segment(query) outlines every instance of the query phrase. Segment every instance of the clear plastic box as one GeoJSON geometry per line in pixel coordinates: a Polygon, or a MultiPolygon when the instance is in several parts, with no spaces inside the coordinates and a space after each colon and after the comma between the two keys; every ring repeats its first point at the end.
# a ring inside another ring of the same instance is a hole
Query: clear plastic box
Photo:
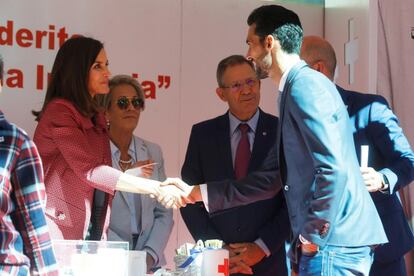
{"type": "Polygon", "coordinates": [[[118,275],[121,276],[128,276],[129,259],[128,242],[96,241],[70,240],[53,240],[53,245],[60,271],[60,276],[89,276],[93,275],[108,276],[118,275]]]}

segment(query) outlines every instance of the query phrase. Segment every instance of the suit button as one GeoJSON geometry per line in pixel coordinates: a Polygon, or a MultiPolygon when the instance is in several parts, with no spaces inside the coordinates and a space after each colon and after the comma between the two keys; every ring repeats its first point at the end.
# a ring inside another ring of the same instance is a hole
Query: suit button
{"type": "Polygon", "coordinates": [[[241,230],[241,228],[239,226],[237,229],[237,232],[240,232],[241,230]]]}
{"type": "Polygon", "coordinates": [[[291,188],[287,185],[285,185],[284,188],[285,191],[289,191],[289,188],[291,188]]]}
{"type": "Polygon", "coordinates": [[[63,213],[59,212],[57,215],[58,220],[64,220],[66,217],[67,216],[63,213]]]}

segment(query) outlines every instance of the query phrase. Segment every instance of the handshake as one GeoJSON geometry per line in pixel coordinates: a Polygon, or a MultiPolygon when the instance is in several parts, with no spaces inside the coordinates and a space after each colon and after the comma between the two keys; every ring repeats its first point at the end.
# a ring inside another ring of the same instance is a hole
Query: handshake
{"type": "Polygon", "coordinates": [[[202,201],[202,199],[199,185],[191,186],[189,185],[179,178],[168,178],[163,182],[161,182],[157,189],[155,193],[151,194],[151,197],[156,198],[164,207],[177,209],[178,208],[184,207],[188,204],[193,204],[198,201],[202,201]]]}

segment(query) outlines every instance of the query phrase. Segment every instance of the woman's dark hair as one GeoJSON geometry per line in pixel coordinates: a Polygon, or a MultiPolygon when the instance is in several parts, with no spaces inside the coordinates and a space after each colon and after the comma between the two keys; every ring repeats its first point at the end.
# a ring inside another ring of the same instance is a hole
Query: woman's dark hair
{"type": "Polygon", "coordinates": [[[54,62],[44,102],[41,110],[31,112],[36,116],[36,120],[39,120],[48,104],[54,99],[59,98],[67,100],[74,104],[80,113],[87,117],[91,117],[97,112],[98,108],[88,90],[88,84],[89,72],[99,53],[103,48],[103,43],[90,37],[77,36],[69,39],[62,45],[57,54],[54,62]]]}

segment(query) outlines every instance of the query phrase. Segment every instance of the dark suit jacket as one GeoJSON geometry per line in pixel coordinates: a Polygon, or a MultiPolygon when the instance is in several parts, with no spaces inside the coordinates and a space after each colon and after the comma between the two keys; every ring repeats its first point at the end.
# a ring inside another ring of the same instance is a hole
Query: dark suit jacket
{"type": "Polygon", "coordinates": [[[414,180],[414,155],[406,138],[402,130],[399,125],[398,120],[389,107],[387,101],[382,97],[378,95],[364,94],[345,90],[337,86],[339,92],[347,108],[351,121],[356,151],[359,159],[361,145],[369,145],[369,159],[368,166],[373,168],[386,176],[389,182],[390,188],[389,193],[378,192],[370,193],[380,216],[389,241],[389,243],[380,247],[376,250],[374,260],[381,263],[395,260],[401,257],[408,251],[414,247],[414,238],[403,212],[401,203],[396,192],[400,189],[414,180]]]}
{"type": "MultiPolygon", "coordinates": [[[[257,238],[261,238],[272,253],[269,257],[265,257],[262,261],[253,267],[254,275],[267,275],[271,276],[282,275],[287,275],[284,242],[289,234],[289,225],[287,211],[282,193],[279,193],[271,198],[230,210],[210,217],[202,204],[190,205],[181,209],[181,213],[187,226],[195,240],[202,239],[222,239],[225,243],[248,242],[254,242],[257,238]]],[[[211,120],[202,122],[193,126],[185,160],[182,170],[182,179],[190,184],[197,184],[226,179],[235,179],[232,161],[229,132],[229,118],[227,113],[211,120]]],[[[271,148],[275,146],[277,118],[261,111],[260,112],[249,168],[249,172],[260,170],[261,165],[271,148]]],[[[219,196],[225,197],[221,193],[219,196]]]]}
{"type": "Polygon", "coordinates": [[[386,243],[387,239],[380,219],[360,173],[358,161],[356,156],[349,117],[346,109],[334,84],[322,74],[308,67],[302,60],[293,67],[288,74],[280,102],[280,113],[278,137],[278,142],[280,155],[280,171],[294,237],[301,235],[306,239],[321,246],[328,245],[351,247],[386,243]]]}

